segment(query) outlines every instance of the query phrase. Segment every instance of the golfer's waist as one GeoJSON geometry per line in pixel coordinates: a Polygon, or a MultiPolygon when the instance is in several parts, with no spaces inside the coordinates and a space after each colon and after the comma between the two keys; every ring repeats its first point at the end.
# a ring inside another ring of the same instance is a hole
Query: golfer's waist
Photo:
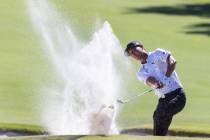
{"type": "Polygon", "coordinates": [[[179,94],[184,94],[184,92],[183,88],[179,87],[181,88],[178,88],[168,93],[164,94],[161,98],[165,98],[165,99],[175,96],[179,94]]]}
{"type": "Polygon", "coordinates": [[[173,83],[175,84],[170,84],[163,87],[164,88],[157,89],[156,88],[155,93],[163,95],[164,94],[166,94],[172,92],[177,89],[180,88],[182,88],[182,85],[178,83],[173,83]]]}

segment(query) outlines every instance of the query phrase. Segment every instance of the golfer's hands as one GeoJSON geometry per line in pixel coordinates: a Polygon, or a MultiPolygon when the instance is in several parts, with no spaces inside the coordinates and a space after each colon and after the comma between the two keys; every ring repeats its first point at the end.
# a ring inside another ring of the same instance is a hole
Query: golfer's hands
{"type": "Polygon", "coordinates": [[[159,89],[164,87],[164,85],[161,81],[157,80],[153,77],[148,77],[146,81],[146,84],[153,88],[159,89]]]}
{"type": "Polygon", "coordinates": [[[160,89],[164,87],[164,84],[162,82],[158,81],[157,81],[154,86],[154,88],[159,89],[160,89]]]}

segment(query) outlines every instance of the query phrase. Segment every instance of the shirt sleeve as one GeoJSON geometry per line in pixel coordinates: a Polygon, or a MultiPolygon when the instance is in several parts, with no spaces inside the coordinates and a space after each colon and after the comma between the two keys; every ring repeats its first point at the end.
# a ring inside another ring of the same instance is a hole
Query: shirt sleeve
{"type": "Polygon", "coordinates": [[[146,84],[146,81],[149,76],[149,74],[142,69],[140,69],[137,74],[137,76],[138,80],[144,82],[142,83],[146,84]]]}
{"type": "Polygon", "coordinates": [[[170,56],[171,52],[161,49],[157,48],[159,49],[156,49],[156,54],[157,58],[161,61],[166,62],[166,60],[169,54],[170,56]]]}

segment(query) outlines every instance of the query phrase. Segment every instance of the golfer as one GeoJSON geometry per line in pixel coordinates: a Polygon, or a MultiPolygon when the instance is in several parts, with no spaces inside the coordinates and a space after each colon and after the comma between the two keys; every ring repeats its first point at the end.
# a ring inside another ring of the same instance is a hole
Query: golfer
{"type": "Polygon", "coordinates": [[[155,111],[154,112],[153,117],[153,121],[154,129],[153,131],[154,135],[161,136],[165,136],[171,123],[173,116],[179,112],[184,108],[186,101],[186,99],[182,84],[181,84],[176,72],[175,73],[176,61],[172,56],[171,53],[165,50],[161,49],[157,49],[152,52],[147,52],[143,46],[144,45],[140,42],[136,41],[131,41],[133,42],[128,43],[127,47],[124,52],[126,56],[130,56],[135,59],[141,62],[141,66],[137,74],[138,79],[143,82],[147,85],[155,89],[155,93],[159,98],[159,100],[155,111]]]}

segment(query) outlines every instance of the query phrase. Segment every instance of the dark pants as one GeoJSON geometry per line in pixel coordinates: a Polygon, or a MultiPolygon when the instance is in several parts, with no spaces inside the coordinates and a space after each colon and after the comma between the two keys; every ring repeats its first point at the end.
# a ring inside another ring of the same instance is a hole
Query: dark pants
{"type": "Polygon", "coordinates": [[[153,115],[154,126],[154,130],[153,131],[154,135],[159,136],[165,136],[167,133],[169,127],[171,123],[172,119],[175,114],[179,112],[184,108],[186,101],[185,93],[184,92],[182,88],[180,88],[173,91],[171,93],[165,94],[165,98],[160,98],[156,109],[153,115]]]}

